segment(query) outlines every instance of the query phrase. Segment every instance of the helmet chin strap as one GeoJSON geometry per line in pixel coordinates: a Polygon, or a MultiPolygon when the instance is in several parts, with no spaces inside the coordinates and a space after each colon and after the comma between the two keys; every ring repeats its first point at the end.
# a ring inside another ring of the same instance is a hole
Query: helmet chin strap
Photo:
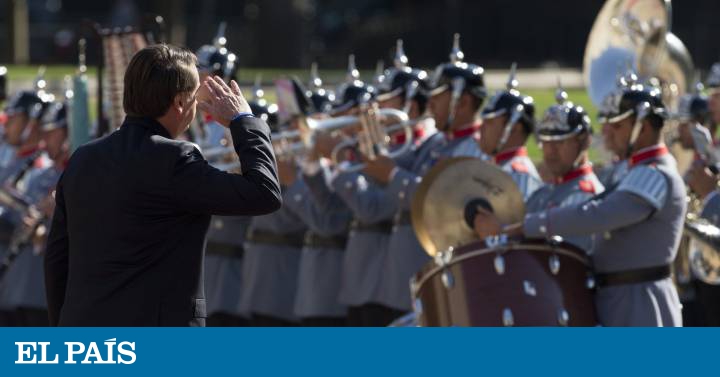
{"type": "Polygon", "coordinates": [[[449,105],[449,113],[445,129],[446,132],[450,131],[456,115],[456,109],[461,96],[465,88],[465,79],[457,77],[459,78],[454,78],[451,82],[451,91],[452,89],[451,97],[449,105]]]}
{"type": "Polygon", "coordinates": [[[588,139],[589,138],[589,134],[585,133],[580,133],[576,135],[573,137],[579,138],[583,136],[581,135],[585,135],[585,140],[583,141],[578,140],[582,143],[582,144],[579,149],[577,156],[574,162],[573,167],[574,170],[579,168],[585,163],[581,162],[582,160],[583,154],[588,150],[590,142],[588,139]]]}
{"type": "Polygon", "coordinates": [[[513,126],[519,121],[523,114],[524,106],[519,104],[513,110],[510,115],[508,120],[504,126],[503,133],[494,150],[493,155],[498,154],[506,144],[509,138],[512,131],[513,126]]]}
{"type": "Polygon", "coordinates": [[[28,121],[23,129],[21,134],[20,137],[20,145],[22,145],[28,141],[32,132],[33,127],[32,124],[32,120],[28,120],[28,121]]]}
{"type": "Polygon", "coordinates": [[[405,94],[404,103],[402,111],[409,115],[411,108],[412,104],[412,100],[415,96],[417,94],[419,85],[417,81],[411,81],[407,86],[405,90],[405,94]]]}
{"type": "Polygon", "coordinates": [[[636,143],[642,128],[642,121],[649,115],[651,111],[651,105],[647,102],[643,102],[637,106],[635,111],[636,115],[636,119],[633,125],[633,128],[631,132],[630,138],[628,142],[626,154],[626,158],[628,158],[632,155],[635,144],[636,143]]]}

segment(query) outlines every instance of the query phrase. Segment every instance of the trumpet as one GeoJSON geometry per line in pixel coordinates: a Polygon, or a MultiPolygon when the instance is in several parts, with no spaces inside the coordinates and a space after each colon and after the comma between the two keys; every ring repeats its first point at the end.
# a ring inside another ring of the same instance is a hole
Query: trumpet
{"type": "Polygon", "coordinates": [[[338,144],[333,150],[331,158],[341,171],[348,172],[354,172],[362,170],[366,165],[362,163],[339,164],[342,151],[351,148],[356,148],[371,161],[379,155],[395,158],[405,153],[413,144],[413,126],[418,122],[410,122],[407,113],[394,109],[379,109],[376,102],[370,105],[364,104],[358,119],[362,128],[356,135],[338,144]],[[404,142],[400,147],[392,151],[389,148],[392,134],[404,131],[404,142]],[[381,122],[382,118],[395,120],[395,122],[385,127],[381,122]]]}
{"type": "MultiPolygon", "coordinates": [[[[334,148],[331,158],[334,162],[338,162],[341,150],[358,146],[362,153],[371,159],[380,154],[386,155],[393,158],[405,152],[412,146],[413,126],[405,112],[395,109],[378,109],[377,104],[369,105],[365,104],[359,116],[350,115],[326,119],[318,119],[307,117],[296,117],[297,129],[271,133],[271,139],[276,157],[283,159],[292,158],[305,154],[315,146],[315,139],[318,134],[340,131],[349,127],[362,126],[357,135],[348,139],[334,148]],[[388,149],[390,134],[404,130],[405,140],[401,147],[391,152],[388,149]],[[395,123],[384,127],[381,121],[383,119],[392,119],[395,123]]],[[[221,146],[203,150],[203,156],[210,161],[220,162],[228,156],[234,156],[234,149],[230,146],[221,146]]],[[[239,162],[212,164],[217,168],[225,170],[239,167],[239,162]]],[[[340,169],[356,171],[363,168],[364,164],[354,164],[348,167],[344,166],[340,169]]]]}
{"type": "MultiPolygon", "coordinates": [[[[395,109],[379,109],[376,103],[371,105],[363,104],[360,115],[351,115],[334,118],[319,120],[307,117],[299,118],[298,129],[272,134],[276,155],[283,157],[303,154],[315,147],[315,138],[318,134],[335,132],[359,125],[361,128],[354,137],[349,138],[338,145],[333,151],[331,158],[334,162],[338,162],[339,152],[344,149],[358,145],[363,153],[371,158],[380,153],[393,157],[404,152],[412,145],[413,127],[406,113],[395,109]],[[405,142],[400,151],[388,152],[387,147],[390,138],[389,134],[405,129],[405,142]],[[396,122],[388,126],[382,126],[381,118],[392,119],[396,122]]],[[[362,166],[353,168],[360,170],[362,166]]]]}

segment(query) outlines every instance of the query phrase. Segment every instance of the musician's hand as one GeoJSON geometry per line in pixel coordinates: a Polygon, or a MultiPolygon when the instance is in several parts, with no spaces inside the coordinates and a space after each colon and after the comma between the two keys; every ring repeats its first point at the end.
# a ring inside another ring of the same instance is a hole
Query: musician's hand
{"type": "Polygon", "coordinates": [[[55,202],[54,191],[52,194],[47,196],[40,201],[37,206],[38,210],[45,216],[48,218],[52,218],[55,208],[55,202]]]}
{"type": "Polygon", "coordinates": [[[477,213],[474,220],[474,229],[476,233],[481,239],[485,239],[486,237],[493,236],[501,234],[503,229],[502,225],[499,220],[495,214],[481,207],[477,207],[477,213]]]}
{"type": "Polygon", "coordinates": [[[223,126],[228,127],[232,119],[237,115],[241,113],[252,113],[250,106],[244,97],[237,83],[233,79],[229,87],[219,76],[213,76],[205,79],[198,93],[198,106],[200,110],[210,115],[223,126]]]}
{"type": "Polygon", "coordinates": [[[378,155],[373,159],[365,159],[365,167],[363,170],[364,173],[383,185],[388,184],[390,180],[390,174],[397,166],[394,160],[384,155],[378,155]]]}
{"type": "Polygon", "coordinates": [[[330,159],[332,159],[333,152],[335,149],[343,140],[342,135],[334,133],[319,132],[315,137],[315,144],[313,150],[315,156],[320,157],[324,157],[330,159]]]}
{"type": "Polygon", "coordinates": [[[703,199],[718,187],[718,179],[705,165],[697,163],[692,165],[688,172],[686,177],[687,183],[691,190],[701,199],[703,199]]]}
{"type": "Polygon", "coordinates": [[[281,158],[277,160],[278,174],[281,185],[288,187],[294,184],[297,178],[297,174],[298,174],[295,162],[292,158],[281,158]]]}
{"type": "Polygon", "coordinates": [[[44,251],[47,239],[47,229],[44,224],[40,224],[34,233],[32,238],[33,254],[37,256],[37,255],[41,255],[44,251]]]}

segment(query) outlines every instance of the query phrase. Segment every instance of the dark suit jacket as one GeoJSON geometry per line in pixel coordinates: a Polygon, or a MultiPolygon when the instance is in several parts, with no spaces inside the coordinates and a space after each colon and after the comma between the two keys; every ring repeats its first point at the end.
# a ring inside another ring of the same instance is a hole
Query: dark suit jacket
{"type": "Polygon", "coordinates": [[[268,125],[255,118],[240,118],[230,125],[234,146],[242,165],[242,175],[224,172],[211,167],[192,143],[170,139],[169,133],[156,120],[128,117],[118,131],[81,147],[73,154],[56,190],[56,206],[45,255],[46,288],[51,325],[72,326],[171,326],[204,325],[205,309],[202,276],[205,239],[211,215],[263,215],[279,209],[282,201],[268,125]]]}

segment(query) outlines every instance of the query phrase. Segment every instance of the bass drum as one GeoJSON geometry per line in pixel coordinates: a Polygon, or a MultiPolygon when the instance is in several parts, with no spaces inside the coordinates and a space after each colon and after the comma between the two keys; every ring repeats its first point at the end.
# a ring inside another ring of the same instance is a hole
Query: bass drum
{"type": "Polygon", "coordinates": [[[415,311],[419,325],[424,326],[593,326],[597,325],[594,301],[594,281],[591,274],[589,262],[584,252],[570,244],[561,241],[551,242],[543,240],[519,240],[493,246],[482,241],[469,244],[450,252],[439,255],[416,275],[412,282],[415,311]]]}

